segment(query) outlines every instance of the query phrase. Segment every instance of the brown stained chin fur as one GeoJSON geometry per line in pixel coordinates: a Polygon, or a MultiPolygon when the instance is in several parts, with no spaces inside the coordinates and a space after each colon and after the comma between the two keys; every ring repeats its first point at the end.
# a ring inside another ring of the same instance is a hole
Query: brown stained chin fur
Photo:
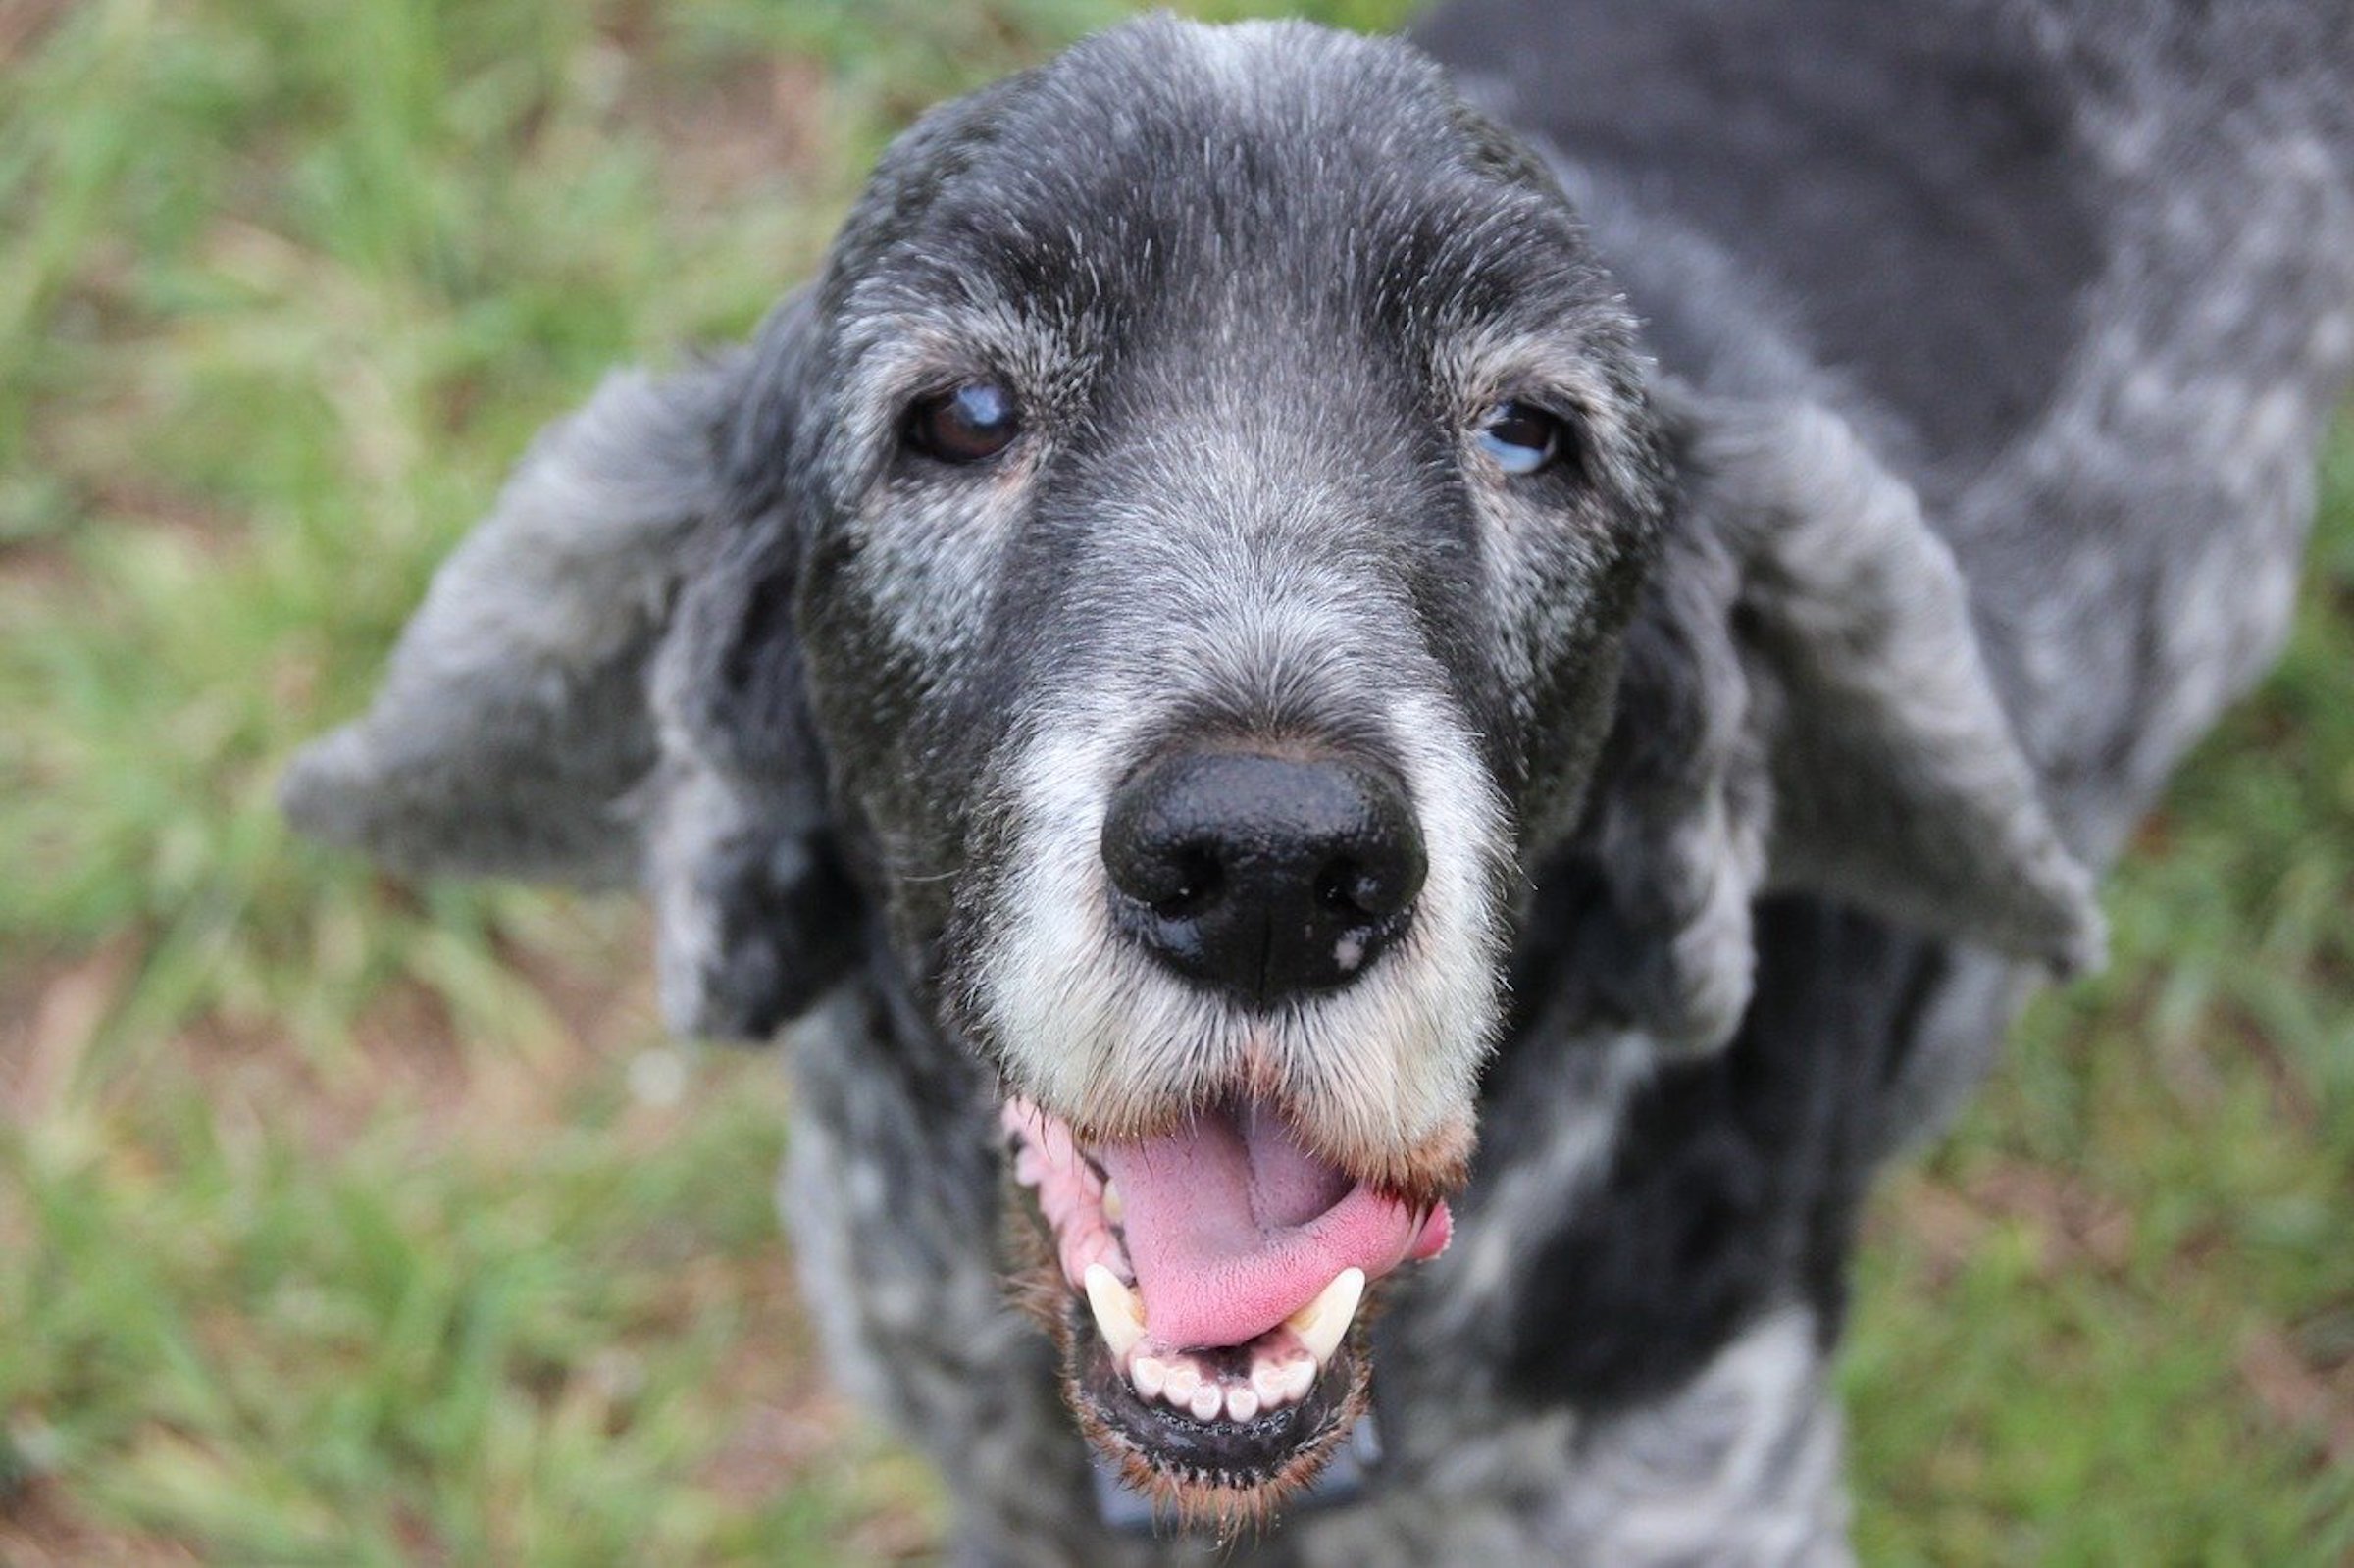
{"type": "MultiPolygon", "coordinates": [[[[1365,1168],[1342,1162],[1344,1169],[1364,1171],[1361,1179],[1369,1181],[1378,1192],[1419,1210],[1427,1210],[1465,1188],[1474,1140],[1472,1125],[1467,1120],[1441,1129],[1410,1149],[1365,1168]]],[[[1328,1159],[1334,1155],[1318,1149],[1328,1159]]]]}
{"type": "Polygon", "coordinates": [[[1010,1174],[1010,1164],[1003,1182],[1003,1255],[1007,1263],[1006,1284],[1011,1303],[1049,1333],[1067,1363],[1069,1329],[1063,1309],[1069,1295],[1048,1223],[1010,1174]]]}

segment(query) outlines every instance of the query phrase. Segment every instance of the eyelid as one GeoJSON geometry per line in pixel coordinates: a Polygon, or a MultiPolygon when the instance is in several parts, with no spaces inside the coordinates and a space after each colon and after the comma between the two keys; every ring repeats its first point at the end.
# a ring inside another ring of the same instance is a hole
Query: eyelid
{"type": "Polygon", "coordinates": [[[1570,430],[1575,430],[1585,418],[1584,404],[1577,396],[1549,384],[1541,382],[1511,386],[1490,395],[1479,411],[1484,415],[1504,405],[1517,403],[1547,415],[1570,430]]]}

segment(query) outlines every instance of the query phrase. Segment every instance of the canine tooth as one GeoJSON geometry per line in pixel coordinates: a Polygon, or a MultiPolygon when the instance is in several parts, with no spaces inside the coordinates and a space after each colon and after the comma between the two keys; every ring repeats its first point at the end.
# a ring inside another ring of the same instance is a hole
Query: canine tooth
{"type": "Polygon", "coordinates": [[[1228,1416],[1234,1421],[1243,1422],[1251,1420],[1258,1413],[1260,1406],[1259,1396],[1250,1387],[1237,1387],[1227,1392],[1225,1402],[1228,1416]]]}
{"type": "Polygon", "coordinates": [[[1298,1334],[1319,1367],[1333,1355],[1352,1323],[1361,1299],[1366,1281],[1362,1270],[1353,1267],[1342,1271],[1313,1301],[1287,1319],[1287,1324],[1298,1334]]]}
{"type": "Polygon", "coordinates": [[[1101,1192],[1101,1210],[1104,1221],[1109,1225],[1120,1225],[1124,1219],[1124,1203],[1115,1185],[1107,1181],[1103,1185],[1101,1192]]]}
{"type": "Polygon", "coordinates": [[[1172,1405],[1184,1407],[1189,1405],[1201,1383],[1200,1371],[1190,1358],[1180,1357],[1169,1362],[1164,1377],[1164,1394],[1172,1405]]]}
{"type": "Polygon", "coordinates": [[[1317,1361],[1311,1359],[1303,1359],[1290,1364],[1286,1371],[1286,1383],[1287,1402],[1293,1402],[1305,1398],[1313,1386],[1319,1370],[1317,1361]]]}
{"type": "Polygon", "coordinates": [[[1138,1355],[1129,1369],[1131,1379],[1141,1395],[1149,1401],[1158,1397],[1164,1389],[1168,1368],[1157,1358],[1148,1355],[1138,1355]]]}
{"type": "Polygon", "coordinates": [[[1134,1290],[1122,1284],[1110,1270],[1099,1262],[1088,1266],[1084,1278],[1085,1290],[1098,1328],[1116,1363],[1124,1360],[1145,1333],[1140,1301],[1134,1290]]]}
{"type": "Polygon", "coordinates": [[[1206,1421],[1214,1419],[1218,1416],[1225,1400],[1217,1384],[1205,1382],[1196,1389],[1189,1405],[1191,1412],[1198,1420],[1206,1421]]]}

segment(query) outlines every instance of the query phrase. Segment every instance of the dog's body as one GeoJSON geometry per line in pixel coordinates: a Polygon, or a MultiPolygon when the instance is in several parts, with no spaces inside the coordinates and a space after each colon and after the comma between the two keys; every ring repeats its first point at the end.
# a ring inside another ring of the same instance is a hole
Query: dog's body
{"type": "MultiPolygon", "coordinates": [[[[1446,1255],[1397,1270],[1349,1375],[1372,1359],[1385,1458],[1358,1501],[1293,1512],[1247,1555],[1310,1563],[1826,1561],[1846,1554],[1837,1418],[1823,1387],[1858,1202],[1880,1162],[1937,1126],[1975,1081],[2042,961],[2066,970],[2098,949],[2078,863],[2109,859],[2180,752],[2259,672],[2285,626],[2321,435],[2354,354],[2354,34],[2329,6],[2083,7],[1792,0],[1771,13],[1690,0],[1463,0],[1419,29],[1467,100],[1529,137],[1643,322],[1641,342],[1540,175],[1406,54],[1305,30],[1140,25],[926,121],[889,159],[817,289],[783,306],[758,346],[661,382],[618,381],[540,445],[413,628],[377,713],[307,762],[289,789],[298,817],[408,864],[642,878],[660,912],[665,994],[682,1029],[758,1037],[790,1017],[796,1116],[782,1202],[842,1377],[941,1461],[976,1560],[1142,1562],[1198,1548],[1110,1533],[1066,1398],[1135,1480],[1164,1474],[1150,1419],[1109,1403],[1083,1316],[1045,1288],[1051,1339],[1006,1303],[998,1099],[1008,1087],[1109,1151],[1229,1095],[1266,1095],[1317,1161],[1456,1216],[1446,1255]],[[1246,1006],[1162,974],[1159,927],[1091,923],[1120,797],[1199,737],[1394,780],[1429,844],[1407,926],[1342,934],[1342,970],[1246,1006]],[[1002,374],[1026,420],[1008,453],[878,457],[903,399],[937,425],[941,371],[891,369],[924,353],[1002,374]],[[1397,366],[1423,367],[1471,416],[1384,399],[1397,366]],[[1318,445],[1327,403],[1404,455],[1318,445]],[[1577,446],[1522,486],[1517,466],[1542,427],[1577,446]],[[1562,397],[1551,425],[1510,424],[1535,381],[1562,397]],[[1480,455],[1414,432],[1467,418],[1480,455]]],[[[1353,1403],[1300,1448],[1299,1474],[1219,1482],[1259,1511],[1315,1464],[1353,1403]]],[[[1215,1311],[1126,1267],[1152,1311],[1215,1311]]],[[[1160,1498],[1203,1519],[1228,1512],[1183,1475],[1160,1498]]]]}

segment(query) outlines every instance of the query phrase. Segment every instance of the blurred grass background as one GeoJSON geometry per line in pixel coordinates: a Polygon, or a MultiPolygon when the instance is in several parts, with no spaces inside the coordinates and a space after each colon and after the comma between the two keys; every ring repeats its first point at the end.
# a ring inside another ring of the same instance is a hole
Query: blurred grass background
{"type": "MultiPolygon", "coordinates": [[[[285,836],[270,782],[294,743],[359,707],[395,629],[526,437],[615,363],[739,332],[812,264],[873,153],[916,110],[1113,19],[1112,0],[0,0],[0,1563],[821,1563],[924,1558],[941,1527],[931,1483],[823,1388],[767,1199],[786,1087],[770,1060],[674,1047],[654,1024],[635,910],[509,888],[400,885],[285,836]]],[[[1882,1563],[2347,1563],[2354,1546],[2354,443],[2339,444],[2295,645],[2262,694],[2202,750],[2110,889],[2119,957],[2108,977],[2039,1005],[1966,1125],[1876,1205],[1846,1376],[1864,1553],[1882,1563]]],[[[1398,0],[1328,0],[1287,9],[1368,28],[1395,23],[1398,0]]]]}

